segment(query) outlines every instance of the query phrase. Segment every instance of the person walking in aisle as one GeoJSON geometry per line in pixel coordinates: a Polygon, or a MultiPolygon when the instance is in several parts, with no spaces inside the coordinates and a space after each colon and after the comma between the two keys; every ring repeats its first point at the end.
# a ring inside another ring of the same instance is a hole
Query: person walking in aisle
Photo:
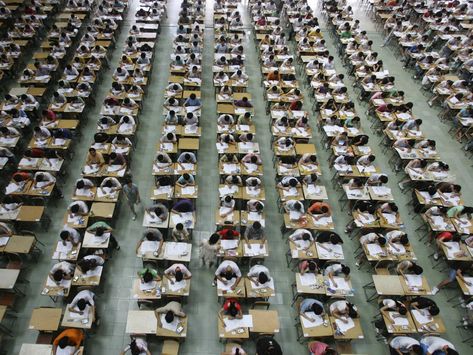
{"type": "Polygon", "coordinates": [[[132,219],[132,220],[136,220],[137,216],[135,209],[135,204],[140,204],[141,200],[139,192],[137,185],[133,183],[131,177],[127,177],[125,180],[125,183],[123,187],[123,191],[125,195],[128,202],[129,207],[133,214],[132,219]]]}

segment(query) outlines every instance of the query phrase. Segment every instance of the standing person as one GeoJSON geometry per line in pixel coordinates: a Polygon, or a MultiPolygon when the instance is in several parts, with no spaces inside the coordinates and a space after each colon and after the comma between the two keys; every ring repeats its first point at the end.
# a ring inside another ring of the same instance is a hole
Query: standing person
{"type": "Polygon", "coordinates": [[[123,191],[127,199],[129,207],[133,214],[132,220],[136,220],[137,216],[135,209],[135,204],[140,204],[141,200],[139,192],[137,185],[133,183],[131,177],[127,177],[125,180],[125,183],[123,187],[123,191]]]}

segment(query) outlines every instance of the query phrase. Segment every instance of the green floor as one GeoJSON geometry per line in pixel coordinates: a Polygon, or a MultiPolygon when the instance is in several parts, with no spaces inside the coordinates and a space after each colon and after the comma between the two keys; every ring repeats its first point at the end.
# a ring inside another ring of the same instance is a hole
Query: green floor
{"type": "MultiPolygon", "coordinates": [[[[253,38],[249,29],[245,38],[246,70],[250,78],[249,90],[254,98],[257,135],[265,168],[265,179],[267,225],[266,230],[270,245],[270,257],[265,261],[275,278],[277,294],[271,301],[272,307],[279,312],[281,328],[277,338],[286,354],[306,354],[305,347],[296,341],[290,286],[295,276],[286,266],[284,255],[287,245],[282,242],[279,228],[281,221],[277,208],[269,130],[263,100],[260,70],[253,38]]],[[[135,222],[124,205],[115,224],[117,237],[123,249],[107,264],[104,291],[97,300],[102,321],[97,333],[87,340],[87,354],[106,355],[118,354],[128,340],[125,330],[127,310],[137,308],[136,302],[130,298],[133,277],[141,262],[134,254],[136,241],[142,230],[140,216],[135,222]]],[[[153,75],[140,119],[141,123],[138,132],[138,145],[133,155],[131,170],[144,199],[148,203],[152,184],[151,165],[162,122],[163,89],[167,82],[172,42],[175,33],[179,1],[168,1],[168,17],[164,20],[155,53],[153,75]]],[[[48,233],[40,233],[40,239],[46,243],[40,261],[26,273],[29,284],[26,297],[20,304],[14,339],[7,341],[7,354],[17,354],[23,342],[34,342],[38,333],[27,329],[33,307],[54,305],[50,299],[40,295],[42,284],[52,263],[50,257],[61,223],[61,218],[69,202],[74,181],[79,177],[85,155],[95,130],[95,123],[99,114],[100,104],[91,110],[88,122],[82,127],[83,139],[75,148],[75,158],[71,163],[64,190],[66,198],[48,207],[48,215],[55,217],[48,233]]],[[[202,96],[203,100],[202,120],[203,134],[200,142],[198,183],[199,187],[198,214],[194,243],[214,230],[214,213],[217,202],[218,171],[216,167],[217,153],[215,148],[216,128],[216,107],[212,82],[211,65],[213,58],[213,32],[212,23],[213,1],[208,0],[204,47],[202,96]]],[[[355,17],[361,20],[362,26],[368,33],[386,66],[396,78],[397,87],[406,92],[407,99],[415,103],[415,114],[424,119],[423,129],[427,136],[436,140],[443,159],[449,163],[463,189],[464,201],[472,201],[473,190],[466,188],[473,179],[471,163],[464,155],[459,144],[446,134],[449,127],[439,122],[437,110],[429,107],[418,83],[414,81],[391,50],[379,47],[382,42],[382,35],[376,32],[373,23],[362,10],[355,10],[355,17]]],[[[216,317],[218,307],[215,289],[211,287],[212,271],[199,267],[197,251],[194,247],[190,268],[193,273],[191,293],[185,309],[189,316],[189,329],[186,341],[181,348],[181,354],[219,354],[224,348],[218,340],[216,317]]],[[[387,163],[388,158],[380,151],[380,140],[369,127],[369,123],[363,112],[367,109],[356,101],[363,128],[371,137],[370,146],[374,149],[380,168],[391,177],[389,185],[392,189],[416,252],[431,285],[436,285],[446,274],[433,270],[428,255],[433,251],[415,240],[415,230],[419,222],[410,215],[407,208],[408,196],[401,193],[397,186],[397,178],[387,163]]],[[[353,283],[356,294],[353,301],[361,307],[365,340],[353,342],[356,353],[375,354],[387,353],[385,344],[376,341],[371,321],[376,309],[365,301],[361,286],[371,281],[370,272],[355,270],[353,257],[349,252],[359,246],[348,240],[344,246],[347,263],[353,267],[353,283]]],[[[340,210],[338,200],[340,192],[333,190],[329,181],[332,173],[327,164],[328,156],[320,144],[320,133],[316,131],[313,140],[317,147],[324,177],[323,182],[328,190],[338,232],[342,234],[349,215],[340,210]]],[[[471,353],[471,348],[462,344],[456,329],[460,316],[459,311],[448,305],[445,292],[441,292],[434,298],[441,306],[443,318],[449,330],[446,337],[454,343],[461,354],[471,353]]],[[[104,71],[96,99],[100,103],[111,86],[111,74],[120,57],[121,51],[137,2],[133,0],[113,54],[111,70],[104,71]]],[[[325,24],[321,21],[329,51],[336,57],[337,71],[345,74],[351,98],[357,97],[351,89],[352,82],[337,57],[333,40],[325,29],[325,24]]],[[[250,28],[246,5],[240,10],[244,14],[245,25],[250,28]]],[[[152,353],[157,354],[160,347],[159,342],[152,342],[152,353]]],[[[319,5],[315,1],[312,6],[321,20],[319,5]]],[[[358,8],[355,1],[349,1],[354,9],[358,8]]],[[[254,353],[250,343],[247,351],[254,353]]],[[[308,103],[304,109],[310,110],[308,103]]]]}

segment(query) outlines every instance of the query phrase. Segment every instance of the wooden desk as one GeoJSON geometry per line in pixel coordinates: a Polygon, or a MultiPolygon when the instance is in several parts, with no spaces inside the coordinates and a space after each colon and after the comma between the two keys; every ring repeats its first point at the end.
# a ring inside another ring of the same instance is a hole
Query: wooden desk
{"type": "Polygon", "coordinates": [[[361,326],[360,319],[358,318],[353,319],[354,325],[354,327],[348,330],[346,333],[342,334],[337,334],[336,329],[337,331],[337,326],[335,322],[336,319],[334,317],[330,316],[330,323],[332,326],[334,334],[334,338],[340,340],[360,339],[364,339],[363,331],[361,326]]]}
{"type": "Polygon", "coordinates": [[[301,275],[300,273],[296,273],[296,290],[299,295],[305,295],[303,294],[312,295],[325,295],[327,291],[326,290],[326,286],[324,283],[324,276],[320,275],[315,275],[315,281],[313,285],[303,285],[301,279],[301,275]]]}
{"type": "Polygon", "coordinates": [[[48,332],[53,332],[58,330],[62,314],[62,308],[57,308],[41,307],[33,309],[33,310],[29,325],[29,329],[48,332]]]}
{"type": "Polygon", "coordinates": [[[9,239],[7,245],[5,246],[3,251],[6,253],[25,254],[30,253],[33,248],[35,244],[35,237],[31,236],[13,235],[9,239]]]}
{"type": "Polygon", "coordinates": [[[156,334],[158,326],[156,317],[154,311],[129,310],[127,315],[126,332],[128,334],[156,334]]]}
{"type": "Polygon", "coordinates": [[[197,138],[181,138],[179,139],[178,148],[180,150],[190,150],[194,151],[199,150],[199,139],[197,138]]]}
{"type": "Polygon", "coordinates": [[[142,300],[154,300],[161,299],[161,281],[156,281],[156,288],[151,289],[146,291],[145,290],[141,290],[140,286],[141,284],[141,280],[136,278],[133,282],[132,297],[133,299],[142,300]]]}
{"type": "Polygon", "coordinates": [[[390,313],[397,313],[398,316],[400,314],[396,312],[383,311],[382,314],[383,319],[387,329],[390,334],[413,334],[417,333],[417,330],[412,317],[410,313],[409,312],[402,318],[406,318],[408,322],[408,325],[396,325],[390,316],[390,313]]]}
{"type": "MultiPolygon", "coordinates": [[[[249,339],[249,329],[246,327],[233,330],[228,332],[225,330],[225,326],[223,322],[220,318],[217,319],[218,327],[219,338],[224,339],[249,339]]],[[[229,317],[224,317],[224,319],[228,318],[229,317]]]]}
{"type": "Polygon", "coordinates": [[[157,328],[156,334],[158,337],[173,338],[184,338],[186,337],[187,329],[187,325],[188,317],[181,317],[179,322],[182,327],[184,328],[182,332],[179,333],[160,327],[157,328]]]}
{"type": "Polygon", "coordinates": [[[405,292],[402,284],[400,280],[398,275],[372,275],[374,286],[378,295],[397,296],[404,296],[405,292]]]}
{"type": "Polygon", "coordinates": [[[245,276],[244,281],[246,292],[246,297],[249,298],[265,298],[274,297],[275,295],[275,291],[274,289],[270,287],[258,288],[254,288],[251,281],[246,277],[245,276]]]}
{"type": "MultiPolygon", "coordinates": [[[[52,353],[53,346],[52,345],[42,344],[28,344],[24,343],[21,348],[20,351],[19,355],[51,355],[52,353]]],[[[84,346],[80,347],[79,352],[74,355],[83,355],[84,347],[82,347],[84,346]]]]}
{"type": "Polygon", "coordinates": [[[272,334],[279,333],[280,329],[280,325],[278,316],[278,312],[274,310],[257,310],[253,309],[248,311],[253,319],[253,326],[249,329],[251,333],[266,334],[272,334]]]}
{"type": "Polygon", "coordinates": [[[417,332],[422,333],[444,333],[446,332],[446,328],[444,323],[442,319],[439,315],[432,317],[432,319],[430,322],[423,324],[418,321],[415,315],[414,310],[410,310],[410,315],[411,315],[416,328],[417,328],[417,332]]]}
{"type": "Polygon", "coordinates": [[[329,337],[333,336],[333,330],[331,326],[329,324],[329,318],[326,314],[323,317],[324,323],[325,321],[327,325],[322,324],[314,327],[310,327],[310,328],[305,327],[302,317],[303,316],[299,316],[302,330],[302,333],[305,338],[316,338],[329,337]]]}
{"type": "Polygon", "coordinates": [[[26,222],[39,222],[41,219],[44,213],[45,207],[43,206],[22,206],[18,215],[16,219],[17,221],[26,222]]]}
{"type": "Polygon", "coordinates": [[[13,290],[14,288],[20,273],[20,269],[0,269],[0,289],[3,290],[13,290]]]}
{"type": "Polygon", "coordinates": [[[95,320],[94,312],[90,308],[89,310],[87,318],[86,317],[74,318],[71,316],[71,312],[69,311],[69,307],[70,305],[68,304],[65,311],[64,316],[62,320],[61,327],[67,328],[90,329],[92,328],[92,325],[95,320]]]}
{"type": "Polygon", "coordinates": [[[115,209],[116,204],[115,203],[95,202],[92,205],[90,212],[90,216],[93,217],[109,219],[113,218],[113,216],[115,209]]]}

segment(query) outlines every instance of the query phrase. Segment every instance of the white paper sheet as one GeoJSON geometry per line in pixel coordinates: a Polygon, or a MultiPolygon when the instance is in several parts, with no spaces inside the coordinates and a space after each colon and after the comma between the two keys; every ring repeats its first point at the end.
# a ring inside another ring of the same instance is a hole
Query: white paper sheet
{"type": "Polygon", "coordinates": [[[176,242],[166,242],[165,247],[165,256],[181,256],[185,254],[189,253],[189,245],[188,243],[176,242]]]}
{"type": "Polygon", "coordinates": [[[237,240],[221,240],[220,243],[221,243],[221,247],[226,250],[232,249],[236,249],[238,247],[239,241],[237,240]]]}
{"type": "Polygon", "coordinates": [[[383,186],[373,186],[372,189],[375,194],[379,196],[389,196],[391,192],[391,189],[387,187],[383,186]]]}
{"type": "Polygon", "coordinates": [[[323,320],[325,319],[319,315],[317,315],[313,312],[305,312],[305,316],[306,315],[310,318],[314,320],[312,321],[311,321],[301,316],[300,318],[305,329],[306,328],[314,328],[319,326],[323,324],[323,320]]]}
{"type": "Polygon", "coordinates": [[[174,317],[174,319],[171,323],[167,323],[165,318],[166,314],[162,314],[160,315],[161,327],[164,329],[174,332],[176,332],[178,326],[180,321],[179,317],[174,317]]]}
{"type": "Polygon", "coordinates": [[[246,187],[245,190],[246,188],[246,193],[251,196],[257,196],[261,193],[261,189],[260,188],[254,189],[255,188],[246,187]]]}
{"type": "Polygon", "coordinates": [[[148,291],[156,289],[157,285],[157,282],[153,280],[153,281],[146,283],[140,282],[140,286],[139,287],[141,291],[148,291]]]}
{"type": "Polygon", "coordinates": [[[338,245],[334,245],[330,243],[316,243],[316,247],[319,258],[330,259],[338,259],[343,258],[343,252],[342,245],[336,244],[338,245]],[[326,248],[332,250],[330,251],[323,248],[322,248],[323,245],[326,248]]]}
{"type": "Polygon", "coordinates": [[[333,221],[331,216],[327,217],[322,217],[317,219],[313,218],[313,224],[317,226],[327,226],[334,222],[333,221]]]}
{"type": "Polygon", "coordinates": [[[232,319],[224,318],[225,327],[225,331],[228,332],[232,331],[239,328],[249,328],[253,327],[253,320],[251,315],[242,315],[244,316],[240,319],[232,319]]]}
{"type": "Polygon", "coordinates": [[[370,243],[365,245],[370,255],[375,256],[379,255],[384,253],[384,252],[380,245],[376,243],[370,243]]]}
{"type": "Polygon", "coordinates": [[[0,237],[0,247],[2,247],[6,245],[7,245],[8,241],[9,241],[10,237],[0,237]]]}
{"type": "Polygon", "coordinates": [[[250,283],[251,281],[251,287],[254,289],[258,289],[269,288],[273,290],[275,289],[274,282],[273,278],[272,280],[271,278],[269,281],[264,284],[260,284],[256,285],[251,279],[250,283]]]}
{"type": "Polygon", "coordinates": [[[348,322],[346,323],[339,319],[336,319],[335,322],[338,329],[341,333],[345,333],[349,330],[355,327],[355,325],[353,319],[349,318],[347,318],[348,322]]]}
{"type": "Polygon", "coordinates": [[[169,282],[168,285],[169,290],[173,291],[171,292],[176,292],[180,290],[185,288],[187,284],[186,280],[182,280],[179,282],[174,282],[174,284],[173,284],[169,282]]]}
{"type": "Polygon", "coordinates": [[[335,282],[337,283],[337,287],[335,287],[332,280],[330,279],[328,279],[329,283],[329,288],[342,291],[342,290],[346,291],[350,291],[351,288],[350,287],[349,283],[342,277],[334,277],[335,282]]]}
{"type": "Polygon", "coordinates": [[[297,188],[291,188],[288,190],[283,190],[283,194],[285,197],[290,196],[296,196],[298,195],[298,191],[297,188]]]}
{"type": "Polygon", "coordinates": [[[262,249],[259,244],[249,244],[245,243],[244,246],[244,255],[247,256],[251,256],[266,255],[266,248],[264,244],[263,243],[262,249]]]}
{"type": "Polygon", "coordinates": [[[237,173],[239,172],[238,165],[233,163],[224,163],[223,165],[223,169],[224,173],[228,174],[237,173]]]}
{"type": "Polygon", "coordinates": [[[317,284],[317,279],[315,274],[311,273],[306,273],[304,274],[298,274],[299,279],[300,277],[301,285],[304,286],[311,286],[317,284]]]}
{"type": "Polygon", "coordinates": [[[392,214],[388,213],[382,213],[382,215],[386,220],[388,224],[395,224],[396,222],[396,216],[392,214]]]}
{"type": "Polygon", "coordinates": [[[307,186],[307,192],[311,195],[319,195],[321,192],[322,191],[320,187],[312,184],[311,184],[307,186]]]}
{"type": "Polygon", "coordinates": [[[222,197],[228,195],[232,195],[236,192],[238,191],[238,187],[236,186],[227,187],[229,186],[222,186],[224,187],[220,187],[219,190],[220,197],[222,197]]]}
{"type": "Polygon", "coordinates": [[[140,254],[143,255],[147,253],[151,253],[156,252],[159,246],[159,242],[157,241],[148,241],[146,240],[142,242],[140,246],[140,254]]]}
{"type": "Polygon", "coordinates": [[[397,312],[388,312],[388,314],[389,318],[393,321],[394,325],[399,326],[408,326],[409,324],[409,322],[407,318],[402,316],[397,312]]]}
{"type": "MultiPolygon", "coordinates": [[[[424,315],[424,311],[415,310],[411,310],[413,316],[416,320],[419,323],[423,325],[424,324],[430,323],[432,320],[430,317],[430,315],[424,315]]],[[[427,310],[425,313],[427,314],[427,310]]]]}
{"type": "Polygon", "coordinates": [[[422,285],[422,275],[405,275],[407,282],[407,284],[411,287],[421,287],[422,285]]]}
{"type": "Polygon", "coordinates": [[[234,284],[236,280],[236,278],[234,278],[231,280],[226,284],[219,280],[217,280],[217,288],[220,290],[225,291],[229,291],[234,284]]]}
{"type": "Polygon", "coordinates": [[[195,186],[188,186],[181,188],[181,193],[184,195],[191,195],[195,194],[196,190],[195,186]]]}

